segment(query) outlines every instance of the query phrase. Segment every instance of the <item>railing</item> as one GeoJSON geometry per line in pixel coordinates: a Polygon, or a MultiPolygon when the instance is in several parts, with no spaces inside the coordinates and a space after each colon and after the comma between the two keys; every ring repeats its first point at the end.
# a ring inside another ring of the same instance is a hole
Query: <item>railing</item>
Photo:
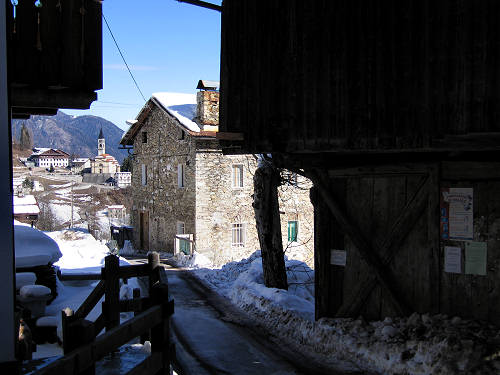
{"type": "Polygon", "coordinates": [[[101,275],[60,275],[62,280],[101,280],[75,313],[68,308],[62,312],[63,341],[64,357],[39,370],[36,374],[80,375],[95,375],[95,363],[109,353],[114,351],[132,339],[140,336],[142,342],[149,338],[151,342],[151,355],[126,374],[128,375],[169,374],[171,361],[174,351],[169,338],[169,319],[174,311],[174,302],[168,298],[168,283],[165,271],[160,265],[158,253],[153,253],[148,255],[148,264],[141,265],[119,266],[117,257],[111,254],[105,258],[105,266],[101,271],[101,275]],[[141,298],[138,288],[134,290],[134,299],[119,301],[119,278],[148,276],[149,297],[141,298]],[[104,295],[105,299],[102,305],[102,313],[93,323],[85,318],[104,295]],[[120,325],[120,312],[134,311],[135,317],[120,325]],[[104,334],[97,336],[104,328],[107,330],[104,334]]]}

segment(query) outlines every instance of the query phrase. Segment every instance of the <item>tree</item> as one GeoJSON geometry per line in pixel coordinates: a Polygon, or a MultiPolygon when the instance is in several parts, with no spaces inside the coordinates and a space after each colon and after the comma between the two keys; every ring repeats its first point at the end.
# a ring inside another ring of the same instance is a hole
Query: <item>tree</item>
{"type": "Polygon", "coordinates": [[[132,172],[133,166],[132,159],[132,155],[128,155],[122,162],[121,171],[126,172],[132,172]]]}
{"type": "Polygon", "coordinates": [[[31,136],[28,129],[25,125],[25,123],[23,123],[20,133],[20,145],[21,149],[26,150],[31,149],[32,147],[32,143],[31,136]]]}
{"type": "Polygon", "coordinates": [[[275,167],[270,159],[265,159],[262,157],[254,176],[254,200],[253,204],[259,241],[261,249],[264,281],[266,286],[287,290],[288,288],[282,240],[278,196],[278,190],[281,180],[280,171],[275,167]]]}
{"type": "Polygon", "coordinates": [[[22,187],[28,189],[30,189],[32,191],[34,187],[34,182],[28,178],[26,177],[22,184],[22,187]]]}
{"type": "Polygon", "coordinates": [[[54,168],[52,164],[51,163],[49,170],[50,173],[53,173],[54,172],[54,168]]]}

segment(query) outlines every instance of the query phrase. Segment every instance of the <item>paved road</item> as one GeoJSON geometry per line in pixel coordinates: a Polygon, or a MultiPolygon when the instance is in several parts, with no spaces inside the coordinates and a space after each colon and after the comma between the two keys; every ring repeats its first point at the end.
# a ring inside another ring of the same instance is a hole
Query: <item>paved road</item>
{"type": "MultiPolygon", "coordinates": [[[[300,353],[292,352],[284,346],[278,346],[258,328],[256,324],[227,300],[204,286],[188,271],[164,265],[167,273],[170,293],[175,302],[175,312],[172,318],[172,333],[176,348],[176,366],[180,375],[230,374],[235,375],[241,374],[248,375],[256,374],[260,375],[341,374],[330,369],[321,368],[311,362],[300,353]]],[[[146,263],[145,259],[129,259],[134,263],[146,263]]]]}

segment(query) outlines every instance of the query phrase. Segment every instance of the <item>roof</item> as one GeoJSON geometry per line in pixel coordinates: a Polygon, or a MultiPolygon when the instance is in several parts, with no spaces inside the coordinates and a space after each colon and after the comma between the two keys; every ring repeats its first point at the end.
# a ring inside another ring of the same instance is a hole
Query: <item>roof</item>
{"type": "Polygon", "coordinates": [[[69,158],[69,154],[63,151],[58,149],[46,148],[36,148],[38,149],[34,149],[32,156],[61,157],[65,158],[69,158]]]}
{"type": "Polygon", "coordinates": [[[39,214],[40,210],[37,204],[36,198],[32,195],[27,195],[22,197],[14,196],[13,199],[13,211],[14,215],[19,214],[39,214]]]}
{"type": "Polygon", "coordinates": [[[177,120],[178,125],[184,129],[188,134],[194,137],[206,137],[215,138],[217,132],[200,130],[199,126],[192,120],[196,115],[196,94],[173,93],[165,92],[153,93],[152,96],[146,103],[139,113],[136,119],[127,121],[130,126],[121,139],[120,144],[124,146],[133,145],[134,140],[144,123],[144,122],[154,107],[161,109],[170,116],[177,120]]]}
{"type": "Polygon", "coordinates": [[[102,132],[102,127],[101,127],[98,137],[98,139],[104,139],[103,130],[102,132]]]}
{"type": "Polygon", "coordinates": [[[205,80],[199,80],[198,82],[197,89],[210,90],[219,90],[220,85],[219,81],[205,80]]]}

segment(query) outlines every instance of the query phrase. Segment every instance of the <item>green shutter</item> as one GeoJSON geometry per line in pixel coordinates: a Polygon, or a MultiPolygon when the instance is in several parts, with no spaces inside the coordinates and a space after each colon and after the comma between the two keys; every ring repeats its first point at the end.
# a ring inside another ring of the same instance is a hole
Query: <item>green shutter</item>
{"type": "Polygon", "coordinates": [[[297,221],[289,221],[288,224],[288,242],[296,242],[297,240],[297,221]]]}
{"type": "Polygon", "coordinates": [[[179,243],[180,251],[187,255],[190,255],[190,244],[188,240],[183,239],[179,239],[179,243]]]}

